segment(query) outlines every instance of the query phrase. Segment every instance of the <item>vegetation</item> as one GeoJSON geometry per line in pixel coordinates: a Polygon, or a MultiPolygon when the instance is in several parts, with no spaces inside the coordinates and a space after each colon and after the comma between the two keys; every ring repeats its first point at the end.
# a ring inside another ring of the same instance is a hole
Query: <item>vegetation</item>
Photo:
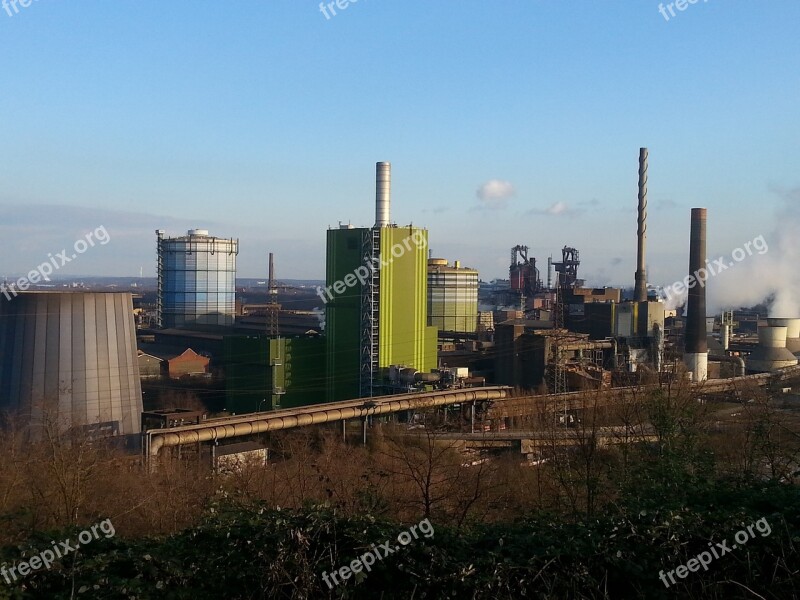
{"type": "Polygon", "coordinates": [[[30,443],[11,427],[1,444],[6,461],[0,465],[0,563],[14,565],[106,518],[112,519],[117,536],[94,541],[45,570],[41,569],[9,586],[0,578],[0,598],[447,598],[786,598],[799,597],[800,492],[795,484],[800,436],[783,404],[754,390],[739,390],[734,420],[720,425],[720,404],[698,402],[684,388],[667,388],[610,401],[601,391],[580,407],[581,420],[567,430],[557,416],[563,407],[541,405],[517,424],[541,432],[539,461],[528,464],[515,455],[478,455],[434,435],[437,424],[431,415],[425,429],[412,431],[387,426],[374,433],[367,447],[342,443],[339,432],[313,429],[272,437],[270,465],[249,465],[231,474],[214,473],[190,460],[166,457],[152,472],[130,457],[79,437],[59,435],[54,427],[44,426],[40,442],[30,443]],[[418,539],[331,590],[322,578],[425,518],[435,527],[434,537],[418,539]],[[667,588],[658,573],[678,568],[717,542],[733,542],[734,534],[761,519],[769,523],[770,534],[756,533],[747,543],[667,588]]]}

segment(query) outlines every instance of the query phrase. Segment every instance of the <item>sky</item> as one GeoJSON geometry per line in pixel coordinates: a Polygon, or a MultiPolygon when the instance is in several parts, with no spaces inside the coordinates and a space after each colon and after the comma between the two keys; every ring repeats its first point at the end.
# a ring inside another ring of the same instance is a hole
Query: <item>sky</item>
{"type": "Polygon", "coordinates": [[[333,12],[313,0],[154,1],[36,0],[26,7],[7,4],[0,9],[0,234],[4,241],[0,277],[25,273],[102,225],[109,233],[110,243],[94,246],[58,271],[63,275],[155,275],[155,228],[176,236],[199,226],[218,236],[240,238],[239,277],[265,277],[267,252],[275,251],[278,279],[324,279],[325,230],[343,221],[366,227],[374,222],[375,162],[393,162],[392,220],[429,228],[432,254],[478,268],[484,281],[506,276],[511,246],[525,244],[543,265],[566,244],[581,251],[580,275],[593,285],[634,285],[638,148],[649,147],[648,275],[651,283],[664,284],[683,278],[687,270],[690,208],[708,207],[709,256],[725,255],[762,234],[768,243],[800,188],[800,45],[797,40],[800,3],[699,1],[664,17],[657,2],[637,0],[615,2],[511,0],[495,3],[471,1],[359,0],[333,12]]]}

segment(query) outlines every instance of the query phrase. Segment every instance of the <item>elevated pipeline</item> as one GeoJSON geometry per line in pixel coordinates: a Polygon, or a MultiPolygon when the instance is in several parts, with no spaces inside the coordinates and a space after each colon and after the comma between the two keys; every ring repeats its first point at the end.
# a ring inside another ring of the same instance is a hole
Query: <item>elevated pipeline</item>
{"type": "Polygon", "coordinates": [[[349,401],[337,407],[323,405],[302,407],[294,410],[279,411],[284,414],[261,413],[245,416],[235,422],[209,423],[197,425],[190,425],[172,429],[160,429],[150,430],[145,433],[145,451],[148,457],[157,457],[162,448],[181,445],[238,437],[266,432],[364,417],[453,404],[504,399],[510,395],[511,387],[493,387],[389,397],[385,400],[377,398],[349,401]]]}

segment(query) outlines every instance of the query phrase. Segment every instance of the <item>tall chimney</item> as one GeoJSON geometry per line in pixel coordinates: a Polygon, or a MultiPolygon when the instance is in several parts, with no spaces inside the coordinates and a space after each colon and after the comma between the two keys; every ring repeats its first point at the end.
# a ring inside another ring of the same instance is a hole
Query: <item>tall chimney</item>
{"type": "Polygon", "coordinates": [[[274,285],[274,256],[272,252],[270,252],[269,255],[268,283],[270,291],[274,285]]]}
{"type": "Polygon", "coordinates": [[[389,226],[390,222],[391,186],[391,162],[378,162],[376,165],[376,216],[375,227],[384,227],[389,226]]]}
{"type": "Polygon", "coordinates": [[[685,342],[685,362],[687,367],[693,374],[693,382],[703,381],[707,379],[707,359],[708,355],[706,321],[706,294],[705,285],[707,277],[706,266],[706,232],[707,208],[691,208],[691,223],[689,269],[689,275],[696,280],[689,286],[685,342]]]}
{"type": "Polygon", "coordinates": [[[647,301],[647,284],[645,259],[646,247],[647,190],[648,148],[640,148],[639,161],[638,202],[637,254],[637,269],[635,275],[635,280],[634,301],[639,302],[643,302],[647,301]]]}

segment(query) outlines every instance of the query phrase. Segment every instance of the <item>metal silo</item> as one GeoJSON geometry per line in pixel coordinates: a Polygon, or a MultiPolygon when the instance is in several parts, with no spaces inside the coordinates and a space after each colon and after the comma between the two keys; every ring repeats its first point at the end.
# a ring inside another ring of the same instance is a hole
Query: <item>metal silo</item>
{"type": "Polygon", "coordinates": [[[137,357],[136,336],[131,293],[23,292],[10,299],[0,297],[0,409],[36,425],[45,420],[58,423],[60,430],[83,428],[98,435],[139,434],[142,398],[137,357]]]}
{"type": "Polygon", "coordinates": [[[461,267],[459,260],[451,267],[446,259],[432,258],[428,260],[427,274],[428,293],[428,324],[436,327],[441,331],[474,333],[477,327],[479,274],[477,270],[461,267]]]}
{"type": "Polygon", "coordinates": [[[229,326],[233,324],[235,311],[236,257],[238,253],[238,240],[212,237],[207,230],[196,229],[188,231],[186,237],[164,238],[162,230],[157,230],[158,242],[158,303],[159,325],[165,328],[211,325],[229,326]]]}

